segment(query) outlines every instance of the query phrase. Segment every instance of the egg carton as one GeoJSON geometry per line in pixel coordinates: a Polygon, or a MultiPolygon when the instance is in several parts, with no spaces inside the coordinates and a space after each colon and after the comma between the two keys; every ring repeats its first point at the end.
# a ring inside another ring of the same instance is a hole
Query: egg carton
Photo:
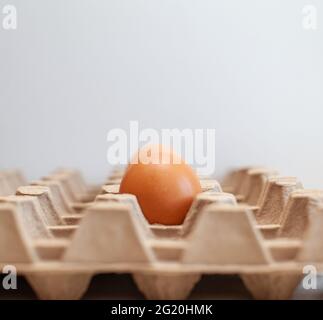
{"type": "Polygon", "coordinates": [[[203,192],[196,196],[183,224],[179,226],[150,225],[143,215],[135,196],[117,193],[118,185],[122,172],[114,172],[102,188],[87,186],[78,171],[72,170],[60,170],[29,185],[19,187],[15,195],[0,197],[0,266],[11,264],[15,265],[19,274],[24,275],[40,299],[79,299],[87,289],[93,276],[100,273],[130,273],[139,289],[148,299],[186,299],[204,274],[239,274],[245,285],[255,298],[269,299],[288,298],[301,280],[303,267],[308,264],[315,265],[319,273],[323,267],[323,240],[321,236],[323,229],[323,192],[318,190],[304,190],[296,178],[276,176],[276,172],[261,168],[244,168],[224,179],[223,188],[233,193],[223,192],[219,184],[214,179],[201,179],[203,192]]]}

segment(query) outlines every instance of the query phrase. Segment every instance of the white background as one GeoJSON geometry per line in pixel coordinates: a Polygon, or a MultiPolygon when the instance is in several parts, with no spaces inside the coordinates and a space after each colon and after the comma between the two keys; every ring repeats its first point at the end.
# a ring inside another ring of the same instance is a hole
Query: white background
{"type": "Polygon", "coordinates": [[[220,175],[229,167],[250,164],[263,164],[279,169],[283,174],[299,176],[307,187],[323,187],[323,2],[316,0],[245,0],[241,1],[171,0],[111,0],[107,1],[47,0],[0,0],[1,11],[5,4],[16,4],[18,16],[18,30],[6,31],[0,28],[0,168],[21,167],[30,180],[47,173],[58,165],[79,167],[90,181],[102,181],[110,168],[106,160],[107,147],[106,136],[109,129],[116,127],[127,128],[130,120],[139,120],[141,128],[215,128],[217,132],[216,141],[216,174],[220,175]],[[318,29],[313,32],[302,28],[302,8],[309,4],[316,5],[318,17],[318,29]]]}

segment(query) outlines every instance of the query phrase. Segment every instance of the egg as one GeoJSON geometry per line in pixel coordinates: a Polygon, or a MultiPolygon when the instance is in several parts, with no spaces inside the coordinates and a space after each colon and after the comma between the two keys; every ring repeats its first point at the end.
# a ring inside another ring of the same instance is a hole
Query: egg
{"type": "Polygon", "coordinates": [[[201,188],[199,180],[194,170],[178,155],[170,149],[159,145],[150,145],[144,147],[138,151],[127,168],[120,185],[120,193],[126,193],[135,195],[142,210],[142,211],[149,223],[156,223],[166,225],[177,225],[182,224],[189,209],[196,195],[201,192],[201,188]]]}

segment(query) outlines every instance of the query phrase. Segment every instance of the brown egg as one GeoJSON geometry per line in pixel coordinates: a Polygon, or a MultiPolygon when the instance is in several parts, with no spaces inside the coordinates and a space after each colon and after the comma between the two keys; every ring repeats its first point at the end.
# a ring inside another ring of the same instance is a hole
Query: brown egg
{"type": "Polygon", "coordinates": [[[143,147],[132,159],[133,162],[139,154],[139,161],[137,163],[130,163],[121,182],[120,189],[120,193],[128,193],[136,196],[144,215],[150,223],[157,223],[167,225],[175,225],[182,224],[195,196],[202,191],[199,180],[193,169],[188,165],[175,153],[171,150],[158,145],[143,147]]]}

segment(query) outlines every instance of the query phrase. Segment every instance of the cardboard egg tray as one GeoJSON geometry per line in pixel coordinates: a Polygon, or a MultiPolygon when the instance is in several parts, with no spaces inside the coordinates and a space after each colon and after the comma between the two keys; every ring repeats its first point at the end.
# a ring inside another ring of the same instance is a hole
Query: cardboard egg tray
{"type": "Polygon", "coordinates": [[[238,274],[255,299],[288,299],[302,278],[304,265],[314,265],[319,273],[323,268],[323,190],[305,190],[296,178],[279,176],[275,171],[264,168],[242,168],[228,174],[220,185],[215,179],[200,179],[203,192],[196,197],[182,225],[176,226],[150,225],[142,213],[135,196],[127,194],[118,194],[119,186],[123,171],[115,170],[103,186],[88,186],[78,171],[62,169],[28,185],[19,171],[0,171],[0,267],[10,264],[16,266],[17,272],[25,277],[40,299],[78,299],[83,296],[95,274],[110,273],[130,273],[141,292],[149,299],[186,299],[204,274],[238,274]]]}

